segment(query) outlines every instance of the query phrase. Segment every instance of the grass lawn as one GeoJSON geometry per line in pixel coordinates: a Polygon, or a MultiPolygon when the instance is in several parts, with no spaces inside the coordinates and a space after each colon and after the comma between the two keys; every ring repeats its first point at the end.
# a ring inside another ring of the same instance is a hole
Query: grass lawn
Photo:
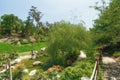
{"type": "Polygon", "coordinates": [[[12,44],[4,43],[0,43],[0,53],[11,53],[13,51],[22,52],[26,52],[32,50],[39,50],[41,48],[46,46],[46,42],[42,42],[38,43],[30,44],[19,45],[21,46],[12,44]]]}

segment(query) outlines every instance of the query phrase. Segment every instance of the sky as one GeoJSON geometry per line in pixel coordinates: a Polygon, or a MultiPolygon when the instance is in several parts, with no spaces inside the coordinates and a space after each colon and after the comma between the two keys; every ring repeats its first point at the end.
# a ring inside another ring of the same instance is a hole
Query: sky
{"type": "MultiPolygon", "coordinates": [[[[91,6],[95,6],[95,2],[100,2],[100,0],[0,0],[0,16],[4,15],[5,14],[13,14],[23,20],[26,20],[28,15],[29,9],[30,9],[32,5],[33,6],[37,7],[37,10],[41,12],[42,12],[43,16],[41,20],[44,24],[47,20],[50,23],[52,23],[63,20],[68,21],[70,21],[72,23],[77,23],[81,22],[84,23],[85,27],[87,28],[91,28],[93,26],[94,20],[98,18],[98,12],[92,8],[89,7],[91,6]]],[[[110,0],[105,0],[108,1],[110,0]]]]}

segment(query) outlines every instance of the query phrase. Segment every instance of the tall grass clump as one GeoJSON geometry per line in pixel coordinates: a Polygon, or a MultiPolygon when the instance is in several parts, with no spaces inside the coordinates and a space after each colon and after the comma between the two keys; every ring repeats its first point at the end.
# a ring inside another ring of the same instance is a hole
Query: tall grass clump
{"type": "MultiPolygon", "coordinates": [[[[64,65],[66,64],[66,60],[69,58],[72,59],[74,58],[75,59],[79,53],[80,50],[85,50],[87,53],[87,55],[93,55],[88,53],[91,53],[92,47],[92,42],[91,37],[89,31],[86,30],[85,27],[84,28],[82,24],[72,24],[68,22],[62,21],[61,22],[57,22],[53,24],[50,28],[48,39],[48,46],[47,50],[48,54],[52,55],[51,56],[51,59],[54,64],[64,65]]],[[[73,61],[75,60],[71,60],[73,61]]]]}

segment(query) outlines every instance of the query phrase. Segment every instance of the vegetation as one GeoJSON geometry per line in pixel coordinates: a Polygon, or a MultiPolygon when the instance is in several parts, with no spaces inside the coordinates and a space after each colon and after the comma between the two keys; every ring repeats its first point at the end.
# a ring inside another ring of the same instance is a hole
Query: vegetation
{"type": "MultiPolygon", "coordinates": [[[[37,50],[38,52],[37,54],[36,52],[37,58],[33,59],[25,59],[19,63],[14,64],[15,68],[16,67],[13,71],[13,79],[16,80],[20,79],[23,80],[38,79],[49,80],[47,79],[53,80],[53,78],[56,80],[80,80],[82,76],[83,77],[88,77],[89,79],[92,73],[96,56],[98,56],[98,52],[97,49],[101,49],[104,52],[112,53],[114,57],[116,57],[120,56],[120,26],[120,15],[119,17],[120,9],[120,1],[118,0],[111,0],[110,4],[106,7],[104,0],[102,0],[103,5],[101,6],[93,6],[96,10],[100,11],[99,16],[99,18],[95,20],[94,27],[87,31],[83,24],[79,23],[80,24],[72,24],[69,22],[64,21],[56,22],[52,24],[46,23],[46,26],[41,22],[42,14],[40,11],[38,11],[36,7],[32,6],[28,14],[27,20],[23,21],[13,14],[5,14],[1,16],[0,25],[0,40],[7,38],[7,40],[0,43],[0,72],[3,68],[1,66],[8,63],[7,62],[8,58],[12,59],[13,60],[17,58],[19,56],[30,55],[30,53],[22,53],[24,52],[28,52],[32,50],[37,50]],[[79,53],[80,55],[80,50],[86,51],[87,59],[77,60],[79,53]],[[33,76],[29,76],[28,73],[23,72],[24,69],[28,69],[30,73],[30,71],[36,69],[37,73],[33,76]],[[34,66],[32,63],[36,61],[41,61],[42,63],[38,65],[34,66]],[[47,48],[44,50],[39,50],[43,47],[47,48]]],[[[8,77],[8,71],[7,73],[2,75],[0,73],[0,79],[5,78],[3,77],[8,77]]],[[[102,74],[102,72],[99,73],[102,74]]]]}
{"type": "MultiPolygon", "coordinates": [[[[61,21],[61,22],[54,23],[52,27],[51,29],[50,27],[50,32],[48,38],[49,38],[48,41],[48,49],[47,47],[48,51],[47,50],[48,54],[50,54],[52,59],[55,64],[59,64],[63,65],[63,64],[65,65],[66,60],[70,60],[69,59],[71,60],[73,58],[72,62],[74,62],[76,60],[77,56],[78,55],[80,50],[85,50],[87,53],[90,49],[91,48],[92,50],[92,40],[91,40],[89,32],[87,32],[85,28],[81,25],[83,24],[72,24],[68,22],[61,21]]],[[[92,55],[91,53],[90,55],[92,55]]]]}
{"type": "Polygon", "coordinates": [[[119,57],[120,55],[120,51],[115,51],[117,52],[113,53],[114,58],[115,57],[119,57]]]}
{"type": "Polygon", "coordinates": [[[14,14],[3,14],[5,15],[1,16],[1,20],[0,31],[1,36],[11,36],[12,35],[13,37],[14,33],[18,34],[21,33],[21,30],[23,26],[22,20],[18,18],[19,17],[12,15],[14,14]]]}
{"type": "Polygon", "coordinates": [[[13,14],[6,14],[2,15],[0,19],[1,19],[0,22],[0,38],[11,37],[15,38],[13,37],[25,38],[27,39],[32,36],[37,42],[42,41],[43,41],[43,39],[46,34],[46,29],[45,27],[40,20],[41,20],[42,14],[41,16],[41,12],[38,11],[36,7],[32,6],[30,10],[28,15],[27,20],[23,21],[13,14]],[[35,24],[36,22],[36,26],[35,24]]]}
{"type": "Polygon", "coordinates": [[[86,77],[90,77],[92,73],[92,71],[94,67],[93,63],[91,63],[91,62],[87,60],[83,60],[83,61],[77,63],[77,65],[73,67],[68,67],[60,73],[61,75],[60,79],[58,80],[81,80],[81,77],[85,76],[86,77]]]}
{"type": "Polygon", "coordinates": [[[120,19],[119,20],[120,6],[120,1],[116,0],[112,0],[109,5],[109,6],[104,9],[104,13],[103,11],[99,16],[99,18],[95,20],[95,23],[93,28],[92,29],[93,35],[94,33],[94,38],[96,45],[101,46],[110,45],[108,44],[112,45],[110,44],[116,44],[120,41],[119,36],[120,38],[119,34],[120,35],[119,31],[120,29],[119,25],[120,19]]]}

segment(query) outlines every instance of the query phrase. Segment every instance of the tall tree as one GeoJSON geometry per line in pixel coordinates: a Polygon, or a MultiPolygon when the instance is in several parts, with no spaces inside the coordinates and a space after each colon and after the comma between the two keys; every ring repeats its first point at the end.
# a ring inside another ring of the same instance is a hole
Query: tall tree
{"type": "Polygon", "coordinates": [[[38,8],[33,6],[32,6],[29,12],[29,15],[32,21],[34,22],[35,21],[36,22],[36,26],[40,28],[43,28],[43,25],[41,21],[40,21],[42,17],[42,13],[36,9],[38,8]]]}
{"type": "Polygon", "coordinates": [[[9,35],[10,36],[14,33],[19,33],[20,32],[23,25],[22,19],[21,21],[17,16],[15,16],[12,14],[3,14],[5,15],[1,16],[1,22],[2,34],[5,35],[9,35]]]}
{"type": "Polygon", "coordinates": [[[104,11],[104,12],[101,13],[98,19],[95,20],[94,26],[92,30],[94,33],[94,38],[97,45],[99,45],[104,46],[102,45],[117,44],[119,41],[120,43],[120,25],[119,27],[120,23],[120,14],[119,16],[120,12],[120,1],[118,0],[111,0],[110,4],[109,5],[104,11]]]}
{"type": "Polygon", "coordinates": [[[32,35],[34,31],[33,30],[33,29],[35,26],[30,18],[30,16],[28,16],[26,21],[24,23],[24,27],[22,29],[22,37],[28,37],[32,35]]]}

